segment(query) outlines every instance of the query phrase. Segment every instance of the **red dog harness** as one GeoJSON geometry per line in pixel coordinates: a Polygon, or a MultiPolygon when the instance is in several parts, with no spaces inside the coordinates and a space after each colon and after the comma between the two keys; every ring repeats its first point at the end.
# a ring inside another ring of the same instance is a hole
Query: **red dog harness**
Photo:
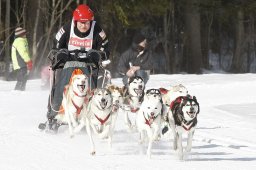
{"type": "Polygon", "coordinates": [[[100,121],[101,125],[102,125],[109,119],[110,115],[110,112],[105,119],[103,119],[99,118],[96,114],[94,114],[96,118],[100,121]]]}

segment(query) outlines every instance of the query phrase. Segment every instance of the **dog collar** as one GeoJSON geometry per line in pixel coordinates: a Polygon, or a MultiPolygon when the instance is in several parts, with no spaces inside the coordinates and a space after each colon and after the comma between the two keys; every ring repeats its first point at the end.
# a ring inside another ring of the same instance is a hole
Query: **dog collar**
{"type": "Polygon", "coordinates": [[[140,108],[130,108],[130,110],[132,113],[136,113],[139,109],[140,108]]]}
{"type": "Polygon", "coordinates": [[[86,97],[87,94],[83,95],[81,95],[77,94],[74,90],[73,92],[74,94],[79,97],[86,97]]]}

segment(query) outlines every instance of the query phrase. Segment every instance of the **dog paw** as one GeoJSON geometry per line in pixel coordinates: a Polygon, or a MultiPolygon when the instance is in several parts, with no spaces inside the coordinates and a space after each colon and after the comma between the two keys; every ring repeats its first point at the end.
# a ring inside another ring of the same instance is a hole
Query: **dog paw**
{"type": "Polygon", "coordinates": [[[147,156],[150,160],[151,158],[151,153],[149,152],[147,152],[147,156]]]}
{"type": "Polygon", "coordinates": [[[77,122],[73,122],[72,125],[74,128],[78,127],[78,123],[77,122]]]}
{"type": "Polygon", "coordinates": [[[177,145],[175,143],[173,146],[173,150],[177,150],[177,145]]]}
{"type": "Polygon", "coordinates": [[[70,137],[71,139],[74,138],[74,134],[70,134],[70,137]]]}
{"type": "Polygon", "coordinates": [[[143,144],[144,142],[144,140],[139,140],[138,142],[139,144],[143,144]]]}
{"type": "Polygon", "coordinates": [[[188,153],[189,152],[191,152],[191,147],[186,147],[185,151],[188,153]]]}

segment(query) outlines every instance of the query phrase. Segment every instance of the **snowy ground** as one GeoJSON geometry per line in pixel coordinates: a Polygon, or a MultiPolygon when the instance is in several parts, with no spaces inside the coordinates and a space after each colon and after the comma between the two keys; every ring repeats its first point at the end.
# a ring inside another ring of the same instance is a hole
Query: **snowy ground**
{"type": "MultiPolygon", "coordinates": [[[[27,85],[27,91],[23,92],[15,92],[11,90],[14,88],[15,82],[0,81],[0,170],[67,170],[102,169],[106,170],[123,169],[131,170],[138,169],[162,169],[191,169],[189,170],[198,169],[232,169],[256,169],[256,74],[205,74],[203,75],[156,75],[152,76],[146,88],[167,87],[181,83],[187,87],[191,95],[195,95],[200,103],[201,109],[198,119],[198,124],[194,137],[192,151],[188,156],[186,161],[178,161],[176,152],[172,150],[172,139],[167,134],[158,142],[153,144],[152,154],[152,158],[149,160],[145,154],[146,150],[146,145],[142,150],[138,144],[138,134],[127,132],[123,122],[123,114],[119,113],[117,124],[113,138],[113,148],[109,149],[106,141],[101,141],[96,138],[95,139],[97,153],[94,157],[89,154],[89,141],[85,130],[78,134],[72,139],[69,138],[68,132],[66,127],[61,128],[59,134],[54,135],[42,132],[37,129],[39,122],[45,121],[47,100],[49,91],[40,91],[40,80],[30,80],[27,85]]],[[[113,84],[121,84],[121,79],[114,79],[113,84]]]]}

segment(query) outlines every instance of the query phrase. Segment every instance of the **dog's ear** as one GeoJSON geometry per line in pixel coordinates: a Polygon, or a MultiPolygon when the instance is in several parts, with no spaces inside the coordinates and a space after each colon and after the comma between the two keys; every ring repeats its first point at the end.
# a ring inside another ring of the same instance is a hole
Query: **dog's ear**
{"type": "Polygon", "coordinates": [[[90,96],[94,96],[95,90],[94,88],[93,90],[92,90],[89,92],[90,96]]]}
{"type": "Polygon", "coordinates": [[[195,96],[193,96],[193,99],[198,106],[198,110],[197,115],[200,111],[200,107],[198,102],[195,96]]]}
{"type": "Polygon", "coordinates": [[[167,94],[168,90],[164,88],[159,88],[161,94],[167,94]]]}
{"type": "Polygon", "coordinates": [[[78,75],[74,75],[72,78],[72,83],[77,79],[78,75]]]}
{"type": "Polygon", "coordinates": [[[107,85],[107,89],[111,91],[114,90],[115,86],[114,88],[114,85],[107,85]]]}

